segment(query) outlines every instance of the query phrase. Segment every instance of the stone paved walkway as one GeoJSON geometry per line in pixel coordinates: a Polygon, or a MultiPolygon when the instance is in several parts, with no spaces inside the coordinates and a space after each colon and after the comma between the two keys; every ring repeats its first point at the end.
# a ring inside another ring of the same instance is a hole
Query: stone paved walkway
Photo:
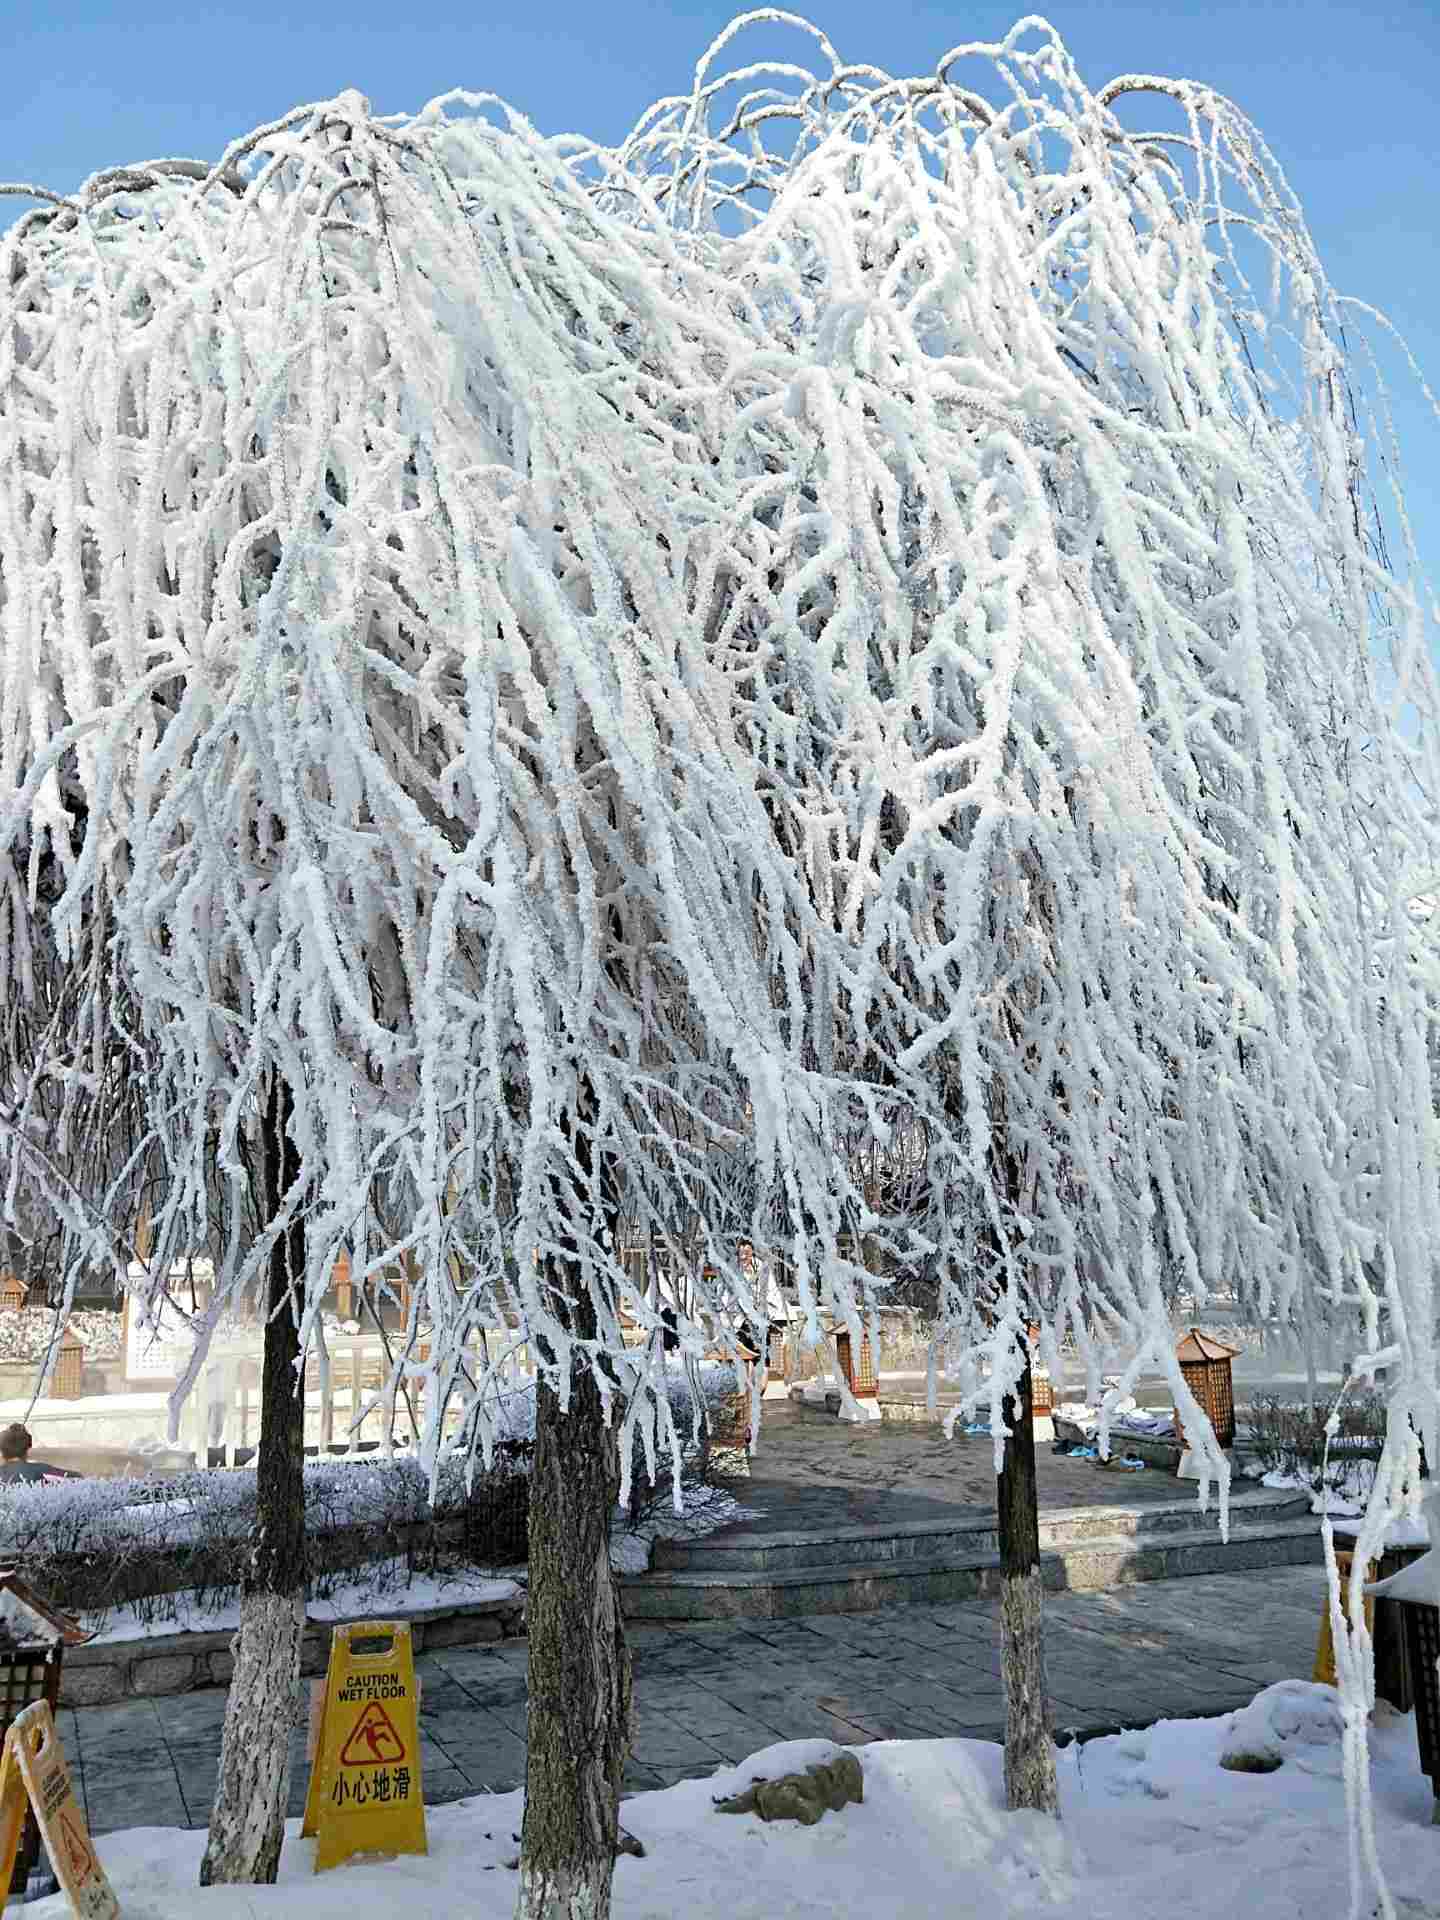
{"type": "MultiPolygon", "coordinates": [[[[993,1602],[777,1621],[632,1625],[638,1736],[625,1784],[631,1792],[700,1776],[779,1740],[825,1735],[847,1745],[891,1737],[1002,1736],[1004,1711],[993,1602]]],[[[1047,1663],[1057,1734],[1144,1725],[1158,1718],[1222,1712],[1279,1678],[1310,1677],[1324,1591],[1324,1569],[1306,1567],[1146,1583],[1113,1591],[1046,1596],[1047,1663]]],[[[214,1790],[225,1694],[217,1690],[105,1708],[62,1711],[59,1726],[93,1831],[149,1825],[203,1826],[214,1790]]],[[[526,1713],[526,1647],[520,1641],[422,1655],[422,1755],[426,1799],[431,1805],[523,1784],[526,1713]]],[[[291,1813],[301,1812],[305,1782],[303,1729],[295,1729],[291,1813]]]]}

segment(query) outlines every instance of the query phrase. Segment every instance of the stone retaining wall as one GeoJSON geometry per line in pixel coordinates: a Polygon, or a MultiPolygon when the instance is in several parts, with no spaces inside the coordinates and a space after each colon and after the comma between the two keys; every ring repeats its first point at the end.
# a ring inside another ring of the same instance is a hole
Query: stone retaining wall
{"type": "MultiPolygon", "coordinates": [[[[179,1694],[203,1688],[227,1686],[234,1670],[233,1629],[214,1632],[185,1632],[71,1648],[64,1654],[59,1704],[76,1708],[108,1705],[128,1699],[179,1694]]],[[[524,1634],[524,1597],[522,1592],[508,1599],[390,1616],[410,1623],[413,1652],[452,1646],[498,1642],[524,1634]]],[[[309,1622],[302,1645],[301,1674],[314,1677],[325,1673],[334,1622],[309,1622]]]]}

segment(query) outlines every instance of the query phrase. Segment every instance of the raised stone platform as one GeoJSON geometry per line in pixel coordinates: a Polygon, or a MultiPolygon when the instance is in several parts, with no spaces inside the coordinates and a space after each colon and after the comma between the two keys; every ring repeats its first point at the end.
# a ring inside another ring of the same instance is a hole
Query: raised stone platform
{"type": "MultiPolygon", "coordinates": [[[[898,1604],[944,1604],[998,1593],[1000,1561],[995,1517],[956,1516],[864,1526],[776,1529],[739,1525],[693,1542],[658,1542],[653,1570],[621,1581],[623,1610],[632,1618],[688,1620],[779,1617],[868,1611],[898,1604]]],[[[1229,1542],[1221,1542],[1215,1506],[1203,1515],[1194,1499],[1135,1505],[1097,1505],[1041,1514],[1041,1574],[1049,1591],[1097,1591],[1145,1581],[1277,1566],[1318,1564],[1323,1558],[1319,1521],[1310,1515],[1308,1496],[1249,1488],[1231,1498],[1229,1542]]]]}

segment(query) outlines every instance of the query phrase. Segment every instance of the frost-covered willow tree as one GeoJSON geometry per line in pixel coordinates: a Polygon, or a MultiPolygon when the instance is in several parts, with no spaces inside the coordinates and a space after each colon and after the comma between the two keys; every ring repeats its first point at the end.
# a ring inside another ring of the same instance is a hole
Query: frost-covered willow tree
{"type": "MultiPolygon", "coordinates": [[[[1435,679],[1425,649],[1417,566],[1404,582],[1376,548],[1338,312],[1284,180],[1242,117],[1186,83],[1118,82],[1092,93],[1052,36],[956,51],[932,77],[892,81],[876,68],[716,69],[716,49],[618,150],[471,117],[484,97],[448,96],[413,121],[378,122],[355,95],[295,115],[233,147],[212,172],[144,168],[22,222],[3,256],[0,426],[1,846],[20,939],[40,936],[95,970],[83,1018],[104,1018],[106,966],[122,981],[153,1061],[156,1269],[209,1229],[210,1167],[238,1177],[260,1115],[285,1137],[266,1217],[218,1246],[221,1302],[278,1272],[299,1353],[335,1247],[382,1188],[389,1246],[419,1266],[432,1359],[414,1373],[435,1412],[501,1281],[518,1302],[543,1371],[531,1580],[532,1699],[521,1909],[606,1910],[627,1691],[604,1542],[619,1420],[674,1440],[650,1386],[661,1342],[625,1347],[619,1316],[655,1317],[618,1244],[622,1220],[665,1238],[702,1224],[706,1261],[682,1329],[689,1352],[761,1319],[740,1239],[787,1254],[812,1318],[821,1304],[853,1319],[875,1294],[841,1233],[943,1277],[951,1359],[972,1369],[970,1402],[1024,1411],[1022,1329],[1074,1330],[1093,1373],[1093,1329],[1166,1368],[1189,1432],[1225,1492],[1224,1461],[1174,1366],[1166,1304],[1232,1282],[1282,1314],[1320,1304],[1381,1337],[1397,1363],[1374,1525],[1417,1469],[1408,1415],[1435,1445],[1429,950],[1403,917],[1433,848],[1435,679]],[[892,1219],[866,1206],[863,1135],[898,1167],[924,1141],[929,1215],[892,1181],[892,1219]],[[1127,92],[1159,89],[1179,108],[1178,132],[1130,134],[1116,116],[1127,92]],[[1268,336],[1234,236],[1277,268],[1268,336]],[[23,863],[47,844],[67,885],[43,915],[23,863]],[[998,103],[952,77],[961,52],[999,76],[998,103]],[[1363,736],[1372,770],[1361,809],[1339,770],[1363,736]]],[[[1053,1799],[1038,1662],[1039,1578],[1025,1541],[1008,1557],[1012,1799],[1053,1799]]],[[[1365,1679],[1344,1646],[1348,1744],[1363,1755],[1365,1679]]],[[[466,1423],[483,1450],[496,1378],[482,1365],[466,1423]]],[[[79,1059],[40,1047],[15,1102],[79,1059]]],[[[92,1210],[68,1229],[72,1259],[100,1247],[92,1210]]],[[[27,1182],[57,1184],[28,1134],[27,1182]]]]}
{"type": "MultiPolygon", "coordinates": [[[[1436,1458],[1436,1129],[1431,1084],[1434,946],[1410,937],[1409,900],[1433,870],[1439,705],[1425,627],[1434,607],[1406,525],[1384,395],[1367,411],[1345,335],[1360,308],[1331,292],[1295,200],[1258,133],[1231,104],[1198,84],[1125,76],[1091,92],[1048,26],[1030,20],[999,45],[955,48],[922,80],[846,66],[818,33],[816,71],[771,63],[722,73],[713,47],[690,94],[659,104],[626,144],[625,166],[688,244],[740,230],[731,258],[775,345],[747,374],[746,407],[772,434],[779,602],[814,648],[804,686],[755,692],[757,716],[787,697],[828,842],[814,877],[849,945],[837,993],[897,1084],[928,1077],[951,1122],[932,1170],[950,1352],[1001,1432],[1025,1373],[1024,1324],[1039,1319],[1050,1364],[1072,1330],[1098,1393],[1096,1335],[1133,1353],[1121,1391],[1147,1366],[1163,1370],[1223,1511],[1229,1470],[1174,1361],[1170,1301],[1226,1288],[1256,1317],[1333,1318],[1371,1356],[1385,1338],[1393,1364],[1390,1432],[1366,1531],[1418,1491],[1417,1427],[1436,1458]],[[1365,435],[1383,450],[1408,567],[1389,563],[1365,435]],[[1140,95],[1172,125],[1136,133],[1118,115],[1140,95]],[[988,94],[954,78],[965,56],[988,64],[988,94]]],[[[1007,1582],[1011,1798],[1054,1803],[1039,1700],[1039,1571],[1007,1582]]],[[[1361,1834],[1366,1673],[1344,1661],[1349,1774],[1361,1834]]],[[[748,610],[736,607],[723,637],[743,648],[748,610]]]]}
{"type": "Polygon", "coordinates": [[[274,1877],[304,1601],[299,1375],[337,1247],[377,1217],[389,1236],[353,1277],[408,1261],[420,1278],[403,1366],[424,1392],[428,1460],[442,1449],[439,1410],[469,1364],[462,1430],[488,1455],[505,1355],[465,1355],[466,1335],[497,1320],[502,1284],[540,1366],[529,1589],[531,1697],[521,1911],[594,1917],[608,1910],[629,1676],[606,1539],[635,1432],[679,1473],[660,1340],[626,1346],[621,1311],[650,1328],[657,1314],[622,1255],[621,1220],[665,1238],[700,1220],[707,1268],[680,1304],[685,1361],[765,1321],[740,1246],[784,1247],[813,1321],[822,1304],[857,1325],[874,1294],[838,1237],[875,1225],[828,1147],[865,1129],[872,1088],[824,1037],[830,1001],[812,991],[836,943],[756,786],[755,754],[789,723],[747,711],[715,654],[719,610],[744,600],[781,679],[805,672],[769,584],[766,450],[746,451],[731,376],[770,343],[715,261],[687,258],[660,223],[606,214],[567,157],[514,115],[497,127],[459,96],[395,125],[351,93],[256,131],[209,169],[181,162],[123,169],[19,221],[0,254],[0,850],[11,991],[31,995],[27,956],[42,950],[77,983],[64,1016],[17,1024],[7,1060],[6,1184],[53,1207],[70,1286],[84,1261],[122,1260],[139,1164],[152,1188],[149,1293],[197,1243],[215,1255],[214,1318],[248,1298],[268,1316],[260,1502],[205,1877],[274,1877]],[[46,1098],[96,1110],[90,1047],[134,1028],[140,1139],[123,1161],[40,1150],[46,1098]],[[48,858],[64,884],[37,887],[35,862],[48,858]],[[423,1316],[431,1357],[410,1359],[423,1316]]]}

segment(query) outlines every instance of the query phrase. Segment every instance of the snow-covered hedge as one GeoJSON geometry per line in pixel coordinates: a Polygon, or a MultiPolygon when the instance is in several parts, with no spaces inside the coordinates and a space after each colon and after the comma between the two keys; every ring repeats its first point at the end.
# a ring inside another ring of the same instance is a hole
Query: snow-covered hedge
{"type": "MultiPolygon", "coordinates": [[[[0,1555],[55,1604],[95,1620],[116,1605],[152,1606],[163,1616],[165,1595],[185,1587],[217,1605],[238,1594],[246,1541],[255,1516],[255,1476],[247,1470],[212,1470],[151,1479],[83,1480],[51,1486],[14,1486],[0,1491],[0,1555]]],[[[477,1466],[468,1488],[464,1461],[444,1462],[433,1507],[424,1471],[414,1458],[317,1461],[304,1470],[312,1597],[322,1598],[360,1565],[385,1570],[427,1570],[443,1557],[473,1566],[512,1564],[523,1558],[528,1507],[528,1445],[506,1441],[488,1471],[477,1466]]]]}
{"type": "MultiPolygon", "coordinates": [[[[44,1307],[0,1310],[0,1362],[38,1361],[46,1355],[55,1336],[56,1318],[54,1312],[44,1307]]],[[[118,1312],[77,1310],[68,1315],[67,1330],[82,1342],[87,1360],[98,1362],[119,1357],[121,1349],[121,1316],[118,1312]]]]}
{"type": "Polygon", "coordinates": [[[1275,1395],[1254,1395],[1242,1417],[1253,1460],[1251,1469],[1267,1486],[1305,1489],[1311,1494],[1316,1512],[1327,1510],[1334,1514],[1359,1514],[1365,1509],[1385,1437],[1386,1400],[1380,1392],[1362,1392],[1349,1395],[1338,1406],[1336,1433],[1326,1453],[1326,1423],[1333,1405],[1319,1400],[1311,1411],[1303,1402],[1275,1395]]]}
{"type": "MultiPolygon", "coordinates": [[[[1244,1417],[1248,1437],[1255,1449],[1258,1461],[1267,1469],[1310,1476],[1318,1493],[1326,1447],[1326,1424],[1333,1404],[1318,1399],[1312,1411],[1301,1401],[1278,1395],[1251,1395],[1244,1417]]],[[[1385,1438],[1386,1398],[1381,1392],[1351,1393],[1339,1404],[1336,1435],[1329,1447],[1332,1462],[1339,1454],[1379,1456],[1385,1438]]]]}
{"type": "MultiPolygon", "coordinates": [[[[216,1469],[141,1479],[79,1480],[48,1486],[17,1485],[0,1489],[0,1563],[16,1566],[44,1597],[98,1625],[112,1607],[132,1604],[143,1617],[165,1619],[170,1595],[184,1588],[198,1607],[222,1606],[239,1592],[244,1547],[255,1516],[255,1477],[252,1471],[216,1469]]],[[[426,1474],[415,1457],[316,1460],[306,1465],[304,1479],[312,1598],[327,1598],[340,1582],[352,1585],[357,1567],[372,1571],[377,1585],[443,1565],[491,1569],[524,1561],[528,1515],[528,1471],[534,1433],[534,1383],[522,1383],[506,1396],[494,1426],[501,1435],[490,1469],[457,1453],[442,1460],[433,1506],[426,1474]]],[[[689,1439],[693,1422],[692,1396],[678,1368],[668,1384],[679,1430],[685,1435],[685,1479],[694,1485],[709,1464],[705,1448],[689,1439]]],[[[710,1410],[739,1387],[733,1367],[702,1367],[701,1388],[710,1410]]],[[[645,1508],[670,1494],[669,1462],[661,1461],[658,1487],[646,1490],[645,1508]]],[[[644,1486],[638,1438],[635,1481],[644,1486]]]]}
{"type": "MultiPolygon", "coordinates": [[[[533,1441],[535,1428],[535,1382],[526,1380],[492,1401],[492,1423],[496,1432],[509,1439],[533,1441]]],[[[719,1403],[739,1390],[740,1382],[736,1368],[728,1363],[705,1363],[698,1368],[699,1385],[711,1417],[719,1403]]],[[[688,1438],[694,1426],[694,1404],[687,1376],[677,1362],[667,1371],[665,1385],[678,1430],[688,1438]]]]}

